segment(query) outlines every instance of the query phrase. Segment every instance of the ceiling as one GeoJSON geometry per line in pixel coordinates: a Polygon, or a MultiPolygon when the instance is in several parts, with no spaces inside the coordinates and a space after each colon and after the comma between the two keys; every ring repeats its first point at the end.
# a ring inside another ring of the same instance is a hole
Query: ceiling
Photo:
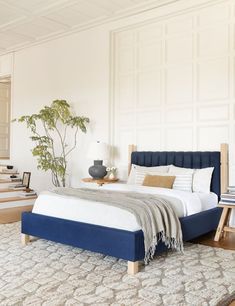
{"type": "Polygon", "coordinates": [[[139,13],[144,10],[149,9],[175,1],[163,0],[75,0],[0,0],[0,54],[3,54],[20,49],[24,47],[57,37],[63,35],[103,23],[113,19],[139,13]]]}

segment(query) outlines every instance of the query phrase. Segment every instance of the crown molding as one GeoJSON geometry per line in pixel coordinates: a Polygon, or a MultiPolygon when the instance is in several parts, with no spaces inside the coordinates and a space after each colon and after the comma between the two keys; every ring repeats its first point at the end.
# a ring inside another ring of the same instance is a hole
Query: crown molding
{"type": "MultiPolygon", "coordinates": [[[[75,34],[79,32],[88,30],[105,24],[123,19],[145,13],[158,8],[181,1],[182,0],[155,0],[143,5],[137,5],[121,12],[110,17],[104,18],[100,18],[94,19],[90,22],[82,24],[81,25],[72,27],[72,28],[64,26],[64,29],[55,33],[43,37],[39,39],[34,39],[25,43],[15,45],[12,47],[4,49],[0,49],[0,56],[4,55],[37,45],[38,45],[60,38],[75,34]]],[[[9,24],[2,28],[12,30],[10,22],[9,24]]],[[[26,20],[23,18],[19,18],[19,24],[21,24],[26,20]]],[[[46,17],[42,18],[46,18],[51,21],[52,20],[46,17]]],[[[32,14],[35,16],[38,14],[32,14]]]]}

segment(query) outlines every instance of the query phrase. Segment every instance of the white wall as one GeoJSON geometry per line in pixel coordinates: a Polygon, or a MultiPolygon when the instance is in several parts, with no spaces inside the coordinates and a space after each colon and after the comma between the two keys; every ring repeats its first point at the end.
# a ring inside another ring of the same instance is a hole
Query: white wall
{"type": "MultiPolygon", "coordinates": [[[[80,134],[77,148],[73,153],[70,168],[70,174],[74,184],[78,183],[80,178],[86,176],[88,167],[91,163],[86,157],[87,147],[92,139],[99,139],[103,141],[108,141],[108,99],[109,93],[108,89],[109,79],[109,31],[103,32],[101,28],[95,30],[84,32],[71,36],[17,52],[14,56],[13,84],[12,118],[16,118],[22,115],[36,112],[45,105],[49,105],[53,99],[66,99],[71,102],[74,109],[78,115],[88,116],[91,121],[87,135],[80,134]]],[[[11,140],[11,157],[10,162],[15,164],[22,171],[30,171],[33,173],[32,178],[32,185],[40,190],[48,187],[51,183],[50,175],[40,171],[36,171],[37,162],[31,153],[32,144],[29,138],[29,133],[22,124],[12,123],[11,140]]]]}
{"type": "Polygon", "coordinates": [[[235,24],[235,1],[215,1],[204,7],[199,7],[186,11],[180,11],[168,15],[163,19],[154,19],[148,22],[116,31],[113,36],[115,53],[113,66],[114,82],[114,118],[115,124],[114,143],[118,150],[118,166],[125,174],[127,159],[127,145],[132,143],[136,144],[138,150],[212,150],[220,150],[220,144],[224,142],[230,144],[230,182],[235,183],[235,158],[233,153],[235,148],[235,135],[234,131],[235,121],[234,109],[235,103],[235,86],[234,60],[235,50],[234,32],[235,24]]]}
{"type": "MultiPolygon", "coordinates": [[[[79,144],[71,159],[70,178],[72,185],[76,187],[81,177],[87,176],[87,169],[91,163],[86,157],[87,148],[91,140],[99,139],[107,142],[114,140],[110,125],[111,87],[110,76],[111,61],[110,54],[110,33],[127,26],[132,30],[132,26],[151,20],[165,22],[165,15],[173,14],[186,10],[195,11],[192,8],[209,1],[201,0],[183,0],[168,6],[159,8],[145,13],[123,19],[88,30],[39,45],[15,52],[12,74],[13,78],[13,93],[12,118],[38,111],[42,107],[49,104],[53,99],[62,98],[71,102],[78,115],[86,115],[92,120],[87,135],[79,135],[79,144]]],[[[30,151],[32,146],[28,132],[24,126],[14,123],[12,127],[11,144],[11,162],[18,166],[21,171],[33,171],[32,185],[39,190],[50,187],[50,175],[36,171],[36,162],[30,151]]],[[[225,3],[232,3],[235,1],[221,1],[225,3]]],[[[182,149],[182,142],[179,142],[179,149],[182,149]]],[[[163,109],[163,117],[168,113],[163,109]]],[[[221,2],[214,0],[209,3],[221,2]]],[[[229,120],[229,126],[234,126],[229,120]]],[[[226,117],[223,122],[228,123],[226,117]]],[[[227,138],[220,141],[227,141],[227,138]]],[[[145,147],[148,149],[148,142],[145,147]]],[[[221,113],[218,108],[217,113],[221,113]]]]}
{"type": "MultiPolygon", "coordinates": [[[[78,115],[88,116],[91,122],[87,136],[80,134],[77,149],[73,153],[70,171],[70,174],[74,184],[78,183],[79,177],[83,177],[87,175],[87,169],[91,162],[87,160],[86,156],[87,146],[89,145],[91,138],[107,141],[108,137],[108,90],[109,70],[102,67],[108,67],[109,59],[108,53],[109,49],[107,33],[104,35],[102,29],[97,29],[90,34],[89,31],[81,33],[75,37],[71,36],[19,52],[15,54],[14,75],[14,103],[12,115],[14,118],[26,113],[29,114],[36,112],[45,105],[50,103],[54,99],[66,99],[71,102],[74,109],[78,115]]],[[[36,160],[31,156],[30,147],[30,140],[28,140],[28,133],[22,125],[14,124],[12,131],[12,159],[22,170],[26,169],[34,173],[33,177],[37,188],[41,189],[47,186],[49,178],[45,173],[33,171],[36,169],[36,160]],[[40,176],[35,179],[35,175],[40,176]]]]}

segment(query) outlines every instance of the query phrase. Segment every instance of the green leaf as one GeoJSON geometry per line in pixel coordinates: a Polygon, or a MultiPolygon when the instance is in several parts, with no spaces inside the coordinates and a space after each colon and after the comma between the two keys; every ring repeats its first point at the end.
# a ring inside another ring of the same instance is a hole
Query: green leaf
{"type": "Polygon", "coordinates": [[[76,116],[72,113],[70,105],[66,100],[54,100],[50,106],[45,106],[36,114],[20,116],[20,118],[12,120],[12,122],[17,122],[26,124],[26,127],[30,130],[31,134],[30,138],[35,144],[31,154],[37,158],[38,168],[43,171],[51,171],[54,179],[55,175],[60,181],[56,182],[55,184],[64,186],[67,166],[67,156],[65,152],[65,148],[70,153],[75,147],[77,134],[76,132],[78,128],[82,132],[86,133],[89,122],[89,118],[81,116],[76,116]],[[74,138],[75,145],[70,148],[68,148],[64,132],[66,127],[68,127],[73,130],[75,128],[74,138]],[[49,134],[52,132],[57,133],[58,139],[57,141],[49,134]],[[61,152],[56,154],[56,148],[61,152]]]}

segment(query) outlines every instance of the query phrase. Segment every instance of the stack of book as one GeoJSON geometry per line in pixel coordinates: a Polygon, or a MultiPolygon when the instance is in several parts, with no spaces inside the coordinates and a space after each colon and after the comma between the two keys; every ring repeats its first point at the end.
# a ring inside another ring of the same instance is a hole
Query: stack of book
{"type": "Polygon", "coordinates": [[[30,191],[26,192],[28,191],[23,191],[19,193],[20,197],[30,197],[35,196],[38,194],[33,190],[30,191]]]}
{"type": "Polygon", "coordinates": [[[11,180],[13,178],[18,178],[18,173],[16,172],[0,172],[0,179],[11,180]]]}
{"type": "Polygon", "coordinates": [[[16,180],[12,179],[0,179],[0,192],[2,188],[3,189],[14,189],[15,185],[20,183],[23,181],[20,179],[16,180]]]}
{"type": "Polygon", "coordinates": [[[18,183],[22,182],[22,179],[19,177],[15,177],[17,178],[10,178],[10,181],[13,182],[18,183]]]}
{"type": "Polygon", "coordinates": [[[18,178],[18,174],[17,169],[12,166],[2,165],[0,165],[0,179],[11,180],[12,178],[16,179],[18,178]],[[10,170],[9,168],[10,166],[10,170]]]}
{"type": "Polygon", "coordinates": [[[235,207],[235,186],[229,186],[228,188],[228,192],[226,193],[222,193],[221,195],[220,204],[234,205],[235,207]]]}

